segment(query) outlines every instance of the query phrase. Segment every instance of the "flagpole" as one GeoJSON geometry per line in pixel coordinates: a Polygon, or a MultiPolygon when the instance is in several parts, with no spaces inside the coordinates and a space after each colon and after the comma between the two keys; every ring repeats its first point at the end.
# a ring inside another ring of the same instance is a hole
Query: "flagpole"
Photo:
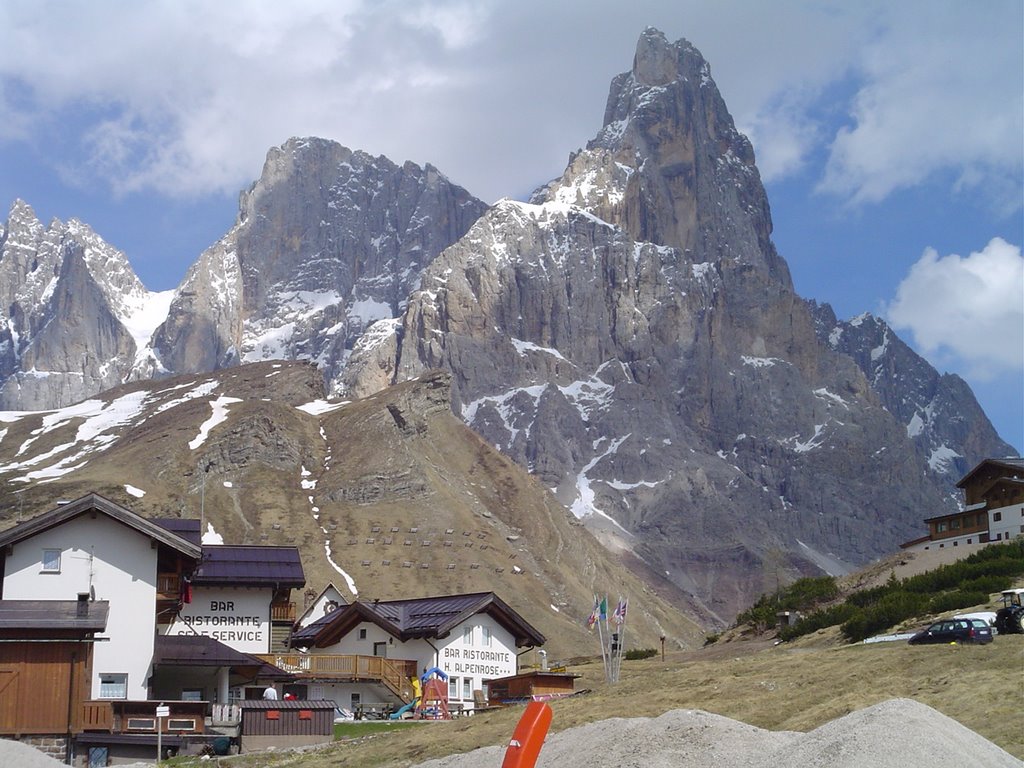
{"type": "Polygon", "coordinates": [[[620,675],[622,656],[624,652],[624,631],[628,608],[628,598],[625,599],[620,596],[613,615],[613,618],[616,624],[616,632],[613,636],[612,661],[612,671],[611,678],[612,682],[618,682],[620,675]]]}
{"type": "Polygon", "coordinates": [[[615,681],[618,682],[620,674],[622,656],[624,649],[625,642],[624,644],[625,617],[623,617],[621,626],[619,624],[619,647],[617,659],[615,667],[615,681]]]}

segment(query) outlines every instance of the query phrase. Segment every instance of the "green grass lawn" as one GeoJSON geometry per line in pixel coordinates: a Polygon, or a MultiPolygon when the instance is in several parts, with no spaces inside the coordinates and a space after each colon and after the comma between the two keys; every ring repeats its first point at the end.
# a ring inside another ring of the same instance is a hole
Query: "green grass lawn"
{"type": "Polygon", "coordinates": [[[357,739],[368,736],[399,731],[411,727],[423,725],[425,723],[413,721],[370,721],[365,720],[334,723],[334,741],[357,739]]]}

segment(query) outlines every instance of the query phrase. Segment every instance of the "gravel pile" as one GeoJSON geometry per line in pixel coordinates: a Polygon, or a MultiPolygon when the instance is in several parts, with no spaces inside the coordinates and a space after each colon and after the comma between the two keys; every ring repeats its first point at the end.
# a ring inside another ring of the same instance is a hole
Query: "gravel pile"
{"type": "Polygon", "coordinates": [[[15,768],[56,768],[65,764],[48,756],[35,748],[9,739],[0,739],[0,766],[15,768]]]}
{"type": "MultiPolygon", "coordinates": [[[[1020,768],[1024,763],[956,721],[923,704],[907,699],[894,699],[841,717],[807,733],[765,730],[700,710],[674,710],[655,718],[618,718],[596,722],[548,736],[536,768],[729,768],[902,768],[921,765],[930,768],[1020,768]]],[[[416,768],[492,768],[502,763],[505,746],[481,748],[469,753],[423,763],[416,768]]]]}
{"type": "MultiPolygon", "coordinates": [[[[536,768],[766,768],[905,768],[916,765],[931,768],[1022,768],[1023,763],[981,736],[926,705],[907,699],[893,699],[832,721],[808,733],[784,731],[772,732],[700,710],[673,710],[655,718],[617,718],[595,722],[550,735],[543,748],[536,768]]],[[[493,768],[502,764],[505,746],[485,748],[419,764],[418,768],[493,768]]],[[[0,766],[15,768],[55,768],[63,764],[20,742],[0,740],[0,766]]]]}

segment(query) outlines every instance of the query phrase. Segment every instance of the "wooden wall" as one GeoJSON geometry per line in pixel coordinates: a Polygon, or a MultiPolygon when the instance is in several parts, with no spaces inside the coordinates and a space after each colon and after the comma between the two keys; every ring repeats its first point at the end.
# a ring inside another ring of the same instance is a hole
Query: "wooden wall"
{"type": "Polygon", "coordinates": [[[0,735],[42,734],[61,734],[78,731],[82,700],[88,691],[88,679],[91,656],[91,644],[74,642],[33,642],[29,639],[16,642],[0,642],[0,735]]]}

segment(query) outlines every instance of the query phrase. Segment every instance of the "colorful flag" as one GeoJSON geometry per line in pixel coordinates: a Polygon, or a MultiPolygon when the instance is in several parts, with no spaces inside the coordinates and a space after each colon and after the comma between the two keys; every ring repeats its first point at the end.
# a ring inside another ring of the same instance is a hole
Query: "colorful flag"
{"type": "Polygon", "coordinates": [[[607,597],[601,599],[599,610],[599,616],[600,620],[607,621],[607,597]]]}
{"type": "Polygon", "coordinates": [[[628,606],[628,599],[624,599],[620,598],[613,613],[613,618],[616,624],[621,625],[625,622],[628,606]]]}
{"type": "Polygon", "coordinates": [[[594,606],[591,613],[588,618],[586,624],[587,624],[587,628],[592,630],[595,624],[597,623],[599,614],[599,602],[597,597],[595,596],[594,606]]]}

